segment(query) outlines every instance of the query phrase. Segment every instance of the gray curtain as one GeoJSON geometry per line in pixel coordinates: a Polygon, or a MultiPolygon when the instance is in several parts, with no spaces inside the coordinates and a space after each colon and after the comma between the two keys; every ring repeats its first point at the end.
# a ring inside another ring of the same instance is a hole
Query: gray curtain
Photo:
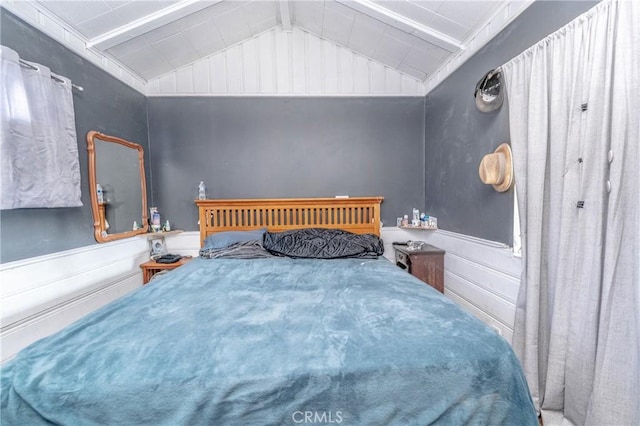
{"type": "Polygon", "coordinates": [[[5,46],[0,46],[0,101],[2,105],[0,112],[0,210],[7,209],[53,207],[81,207],[81,182],[71,81],[65,77],[54,74],[45,66],[20,60],[18,53],[5,46]]]}
{"type": "Polygon", "coordinates": [[[640,253],[639,249],[640,221],[638,213],[640,194],[640,88],[638,74],[640,67],[640,8],[637,1],[605,1],[503,66],[508,100],[516,183],[523,236],[523,273],[516,314],[514,347],[523,364],[534,399],[542,413],[545,424],[640,425],[640,253]]]}

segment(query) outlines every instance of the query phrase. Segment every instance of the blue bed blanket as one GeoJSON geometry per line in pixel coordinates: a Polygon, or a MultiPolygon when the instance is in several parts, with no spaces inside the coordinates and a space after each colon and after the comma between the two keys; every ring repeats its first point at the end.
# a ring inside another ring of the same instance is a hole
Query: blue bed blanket
{"type": "Polygon", "coordinates": [[[58,333],[34,343],[1,368],[1,419],[3,425],[63,424],[68,425],[264,425],[300,424],[389,425],[467,424],[476,425],[537,425],[536,415],[521,368],[509,345],[500,336],[425,284],[385,260],[311,260],[276,258],[247,260],[214,260],[196,259],[86,317],[58,333]]]}

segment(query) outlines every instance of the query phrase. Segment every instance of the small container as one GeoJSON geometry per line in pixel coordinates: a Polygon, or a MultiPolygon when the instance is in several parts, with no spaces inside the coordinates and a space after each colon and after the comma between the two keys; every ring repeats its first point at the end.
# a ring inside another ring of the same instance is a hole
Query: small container
{"type": "Polygon", "coordinates": [[[397,227],[403,226],[402,225],[402,217],[398,217],[397,220],[397,227]]]}
{"type": "Polygon", "coordinates": [[[163,227],[163,231],[167,232],[172,230],[171,229],[170,223],[167,219],[163,227]]]}
{"type": "Polygon", "coordinates": [[[139,226],[137,222],[138,221],[134,221],[133,223],[132,230],[134,230],[134,231],[139,229],[139,226]]]}
{"type": "Polygon", "coordinates": [[[420,219],[420,214],[419,209],[414,208],[412,211],[412,221],[419,221],[420,219]]]}
{"type": "Polygon", "coordinates": [[[402,220],[402,226],[408,226],[409,222],[408,217],[408,215],[404,215],[403,219],[402,220]]]}
{"type": "Polygon", "coordinates": [[[418,220],[414,219],[413,221],[412,219],[411,225],[416,227],[420,226],[421,222],[422,221],[418,220]]]}
{"type": "Polygon", "coordinates": [[[160,215],[158,211],[157,207],[151,207],[150,209],[151,223],[151,228],[152,232],[160,232],[161,230],[161,226],[160,215]]]}
{"type": "Polygon", "coordinates": [[[205,185],[203,181],[202,180],[199,184],[198,189],[198,198],[199,200],[203,200],[206,199],[206,190],[205,185]]]}

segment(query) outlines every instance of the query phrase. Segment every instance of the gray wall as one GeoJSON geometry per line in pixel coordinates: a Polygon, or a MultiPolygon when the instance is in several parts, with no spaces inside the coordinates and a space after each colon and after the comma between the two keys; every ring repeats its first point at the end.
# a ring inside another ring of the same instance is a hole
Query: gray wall
{"type": "Polygon", "coordinates": [[[153,202],[158,207],[163,220],[170,220],[173,227],[188,230],[197,230],[197,209],[194,204],[199,180],[206,182],[208,198],[227,198],[332,197],[336,195],[365,196],[383,195],[382,218],[386,224],[395,224],[396,216],[410,212],[412,207],[422,208],[424,204],[424,157],[423,153],[424,127],[424,98],[257,98],[151,97],[148,101],[149,132],[151,142],[153,202]]]}
{"type": "Polygon", "coordinates": [[[283,197],[351,195],[384,195],[382,214],[385,224],[395,224],[395,218],[418,207],[438,217],[440,228],[511,244],[513,193],[499,194],[479,182],[476,171],[482,156],[509,139],[507,105],[493,115],[477,112],[471,94],[478,79],[488,70],[503,63],[593,6],[597,2],[536,2],[514,22],[431,93],[425,100],[421,98],[153,98],[145,97],[1,8],[1,43],[16,50],[26,60],[42,63],[85,88],[83,93],[74,92],[84,208],[26,209],[0,212],[0,263],[93,244],[93,226],[88,189],[85,134],[93,129],[137,142],[145,148],[148,187],[153,190],[151,205],[159,206],[163,219],[171,220],[175,228],[197,230],[195,200],[199,180],[207,182],[209,197],[283,197]],[[150,158],[148,136],[153,142],[150,158]]]}
{"type": "Polygon", "coordinates": [[[145,97],[55,41],[27,24],[4,9],[0,9],[1,43],[18,52],[21,58],[48,66],[53,71],[68,77],[76,84],[84,87],[84,92],[74,91],[74,104],[82,184],[82,201],[84,206],[78,208],[0,210],[0,262],[6,262],[94,244],[93,221],[90,204],[87,169],[86,132],[95,130],[127,139],[140,144],[147,150],[148,138],[145,97]]]}
{"type": "Polygon", "coordinates": [[[478,176],[478,166],[483,156],[493,151],[501,142],[509,142],[508,104],[504,104],[500,110],[487,114],[477,111],[472,95],[477,81],[489,70],[500,66],[590,8],[598,2],[564,1],[546,1],[533,3],[530,7],[495,38],[428,95],[426,101],[425,152],[425,195],[427,212],[437,217],[439,228],[512,245],[513,208],[513,189],[505,193],[498,193],[490,186],[482,184],[478,176]]]}

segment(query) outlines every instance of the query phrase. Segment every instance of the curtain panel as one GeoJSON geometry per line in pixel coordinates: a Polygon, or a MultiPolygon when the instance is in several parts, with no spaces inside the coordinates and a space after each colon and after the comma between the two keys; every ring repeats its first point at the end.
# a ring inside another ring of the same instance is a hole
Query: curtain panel
{"type": "Polygon", "coordinates": [[[638,75],[640,67],[640,4],[628,1],[605,1],[504,65],[517,193],[523,234],[523,272],[516,313],[514,347],[523,364],[534,400],[543,414],[544,424],[607,425],[640,425],[640,274],[639,254],[640,219],[638,213],[640,194],[640,89],[638,75]]]}
{"type": "Polygon", "coordinates": [[[1,69],[0,95],[2,103],[1,122],[2,130],[0,144],[0,209],[71,207],[82,206],[80,185],[81,181],[71,82],[68,78],[54,74],[45,66],[20,60],[16,51],[0,45],[1,69]]]}

